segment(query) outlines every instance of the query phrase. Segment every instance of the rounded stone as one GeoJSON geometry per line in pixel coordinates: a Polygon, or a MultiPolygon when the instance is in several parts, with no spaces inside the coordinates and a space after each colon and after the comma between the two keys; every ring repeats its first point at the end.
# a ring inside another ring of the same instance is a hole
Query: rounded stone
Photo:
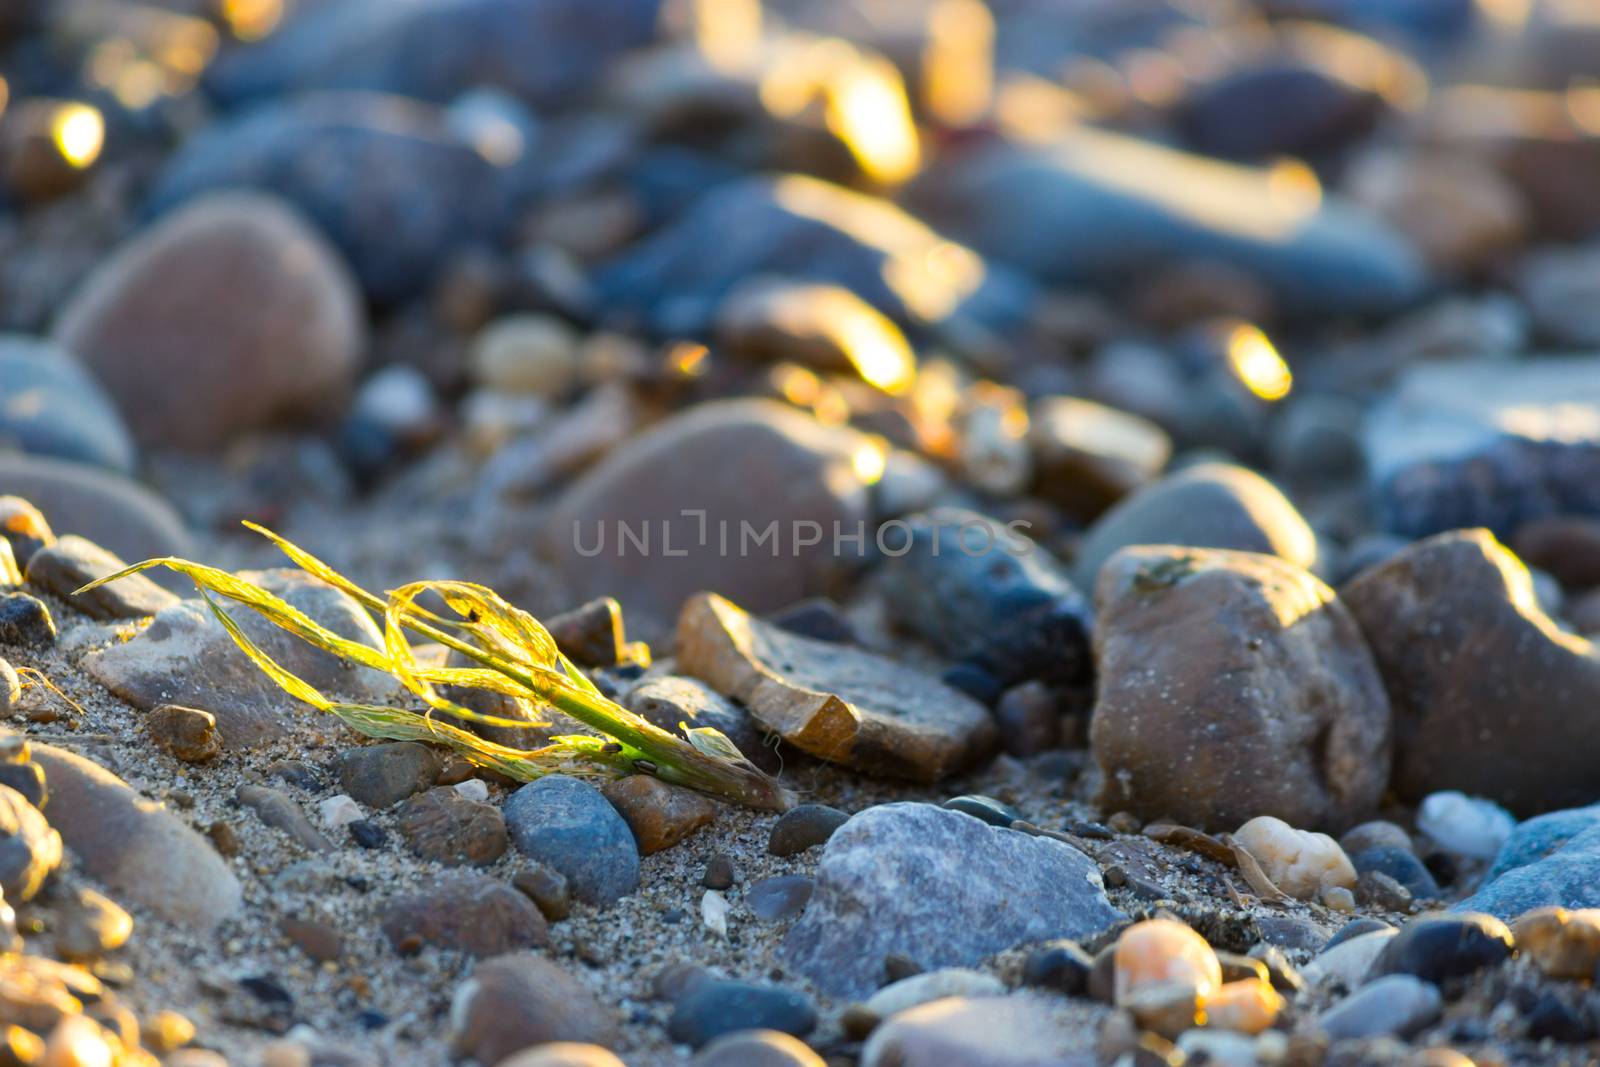
{"type": "Polygon", "coordinates": [[[59,346],[25,336],[0,334],[0,397],[0,440],[26,453],[91,464],[123,474],[132,474],[135,463],[134,445],[113,402],[73,354],[59,346]]]}
{"type": "Polygon", "coordinates": [[[775,986],[720,979],[712,979],[696,984],[676,1004],[669,1028],[671,1039],[698,1048],[723,1035],[744,1030],[770,1029],[802,1037],[817,1025],[817,1012],[811,1000],[802,993],[775,986]]]}
{"type": "Polygon", "coordinates": [[[202,710],[175,705],[161,705],[149,712],[146,718],[146,729],[153,744],[184,762],[199,763],[213,759],[222,753],[223,743],[217,731],[215,716],[202,710]]]}
{"type": "Polygon", "coordinates": [[[498,1062],[494,1067],[626,1067],[622,1060],[608,1050],[598,1045],[573,1042],[555,1042],[526,1049],[498,1062]]]}
{"type": "Polygon", "coordinates": [[[786,1033],[769,1029],[758,1029],[736,1032],[720,1037],[701,1048],[691,1062],[693,1067],[825,1067],[825,1061],[802,1041],[786,1033]]]}
{"type": "Polygon", "coordinates": [[[640,878],[640,858],[634,835],[624,819],[598,789],[584,781],[563,775],[548,775],[519,788],[504,805],[504,813],[513,842],[521,852],[565,875],[575,898],[590,904],[609,904],[637,889],[640,878]]]}
{"type": "Polygon", "coordinates": [[[144,443],[197,450],[213,448],[242,432],[336,413],[351,386],[362,355],[364,318],[358,293],[342,261],[315,230],[283,202],[263,195],[229,192],[196,201],[142,233],[100,265],[62,310],[53,336],[84,361],[116,400],[137,439],[144,443]]]}
{"type": "Polygon", "coordinates": [[[784,857],[796,855],[825,842],[851,818],[847,813],[826,805],[809,803],[796,806],[778,818],[769,834],[768,851],[772,855],[784,857]]]}
{"type": "Polygon", "coordinates": [[[1342,849],[1328,835],[1297,830],[1280,820],[1269,816],[1258,816],[1244,824],[1235,834],[1235,840],[1259,861],[1265,873],[1279,889],[1299,899],[1312,900],[1331,887],[1350,889],[1356,884],[1357,872],[1342,849]]]}
{"type": "Polygon", "coordinates": [[[531,953],[513,953],[480,962],[454,995],[450,1013],[451,1043],[456,1052],[487,1064],[497,1064],[520,1049],[558,1041],[608,1045],[616,1040],[616,1022],[584,985],[553,962],[531,953]]]}
{"type": "Polygon", "coordinates": [[[1404,973],[1434,983],[1471,974],[1511,958],[1515,939],[1504,923],[1494,917],[1479,913],[1456,913],[1418,918],[1405,924],[1372,963],[1371,978],[1404,973]]]}
{"type": "Polygon", "coordinates": [[[6,900],[24,902],[33,898],[47,879],[60,866],[63,850],[61,836],[23,796],[7,786],[0,786],[0,886],[6,900]]]}

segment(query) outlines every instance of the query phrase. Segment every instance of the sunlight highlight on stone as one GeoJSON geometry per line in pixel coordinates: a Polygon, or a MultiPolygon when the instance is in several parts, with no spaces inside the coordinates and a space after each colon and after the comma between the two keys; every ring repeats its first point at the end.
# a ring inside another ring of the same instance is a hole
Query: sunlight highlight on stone
{"type": "Polygon", "coordinates": [[[827,126],[844,141],[869,176],[884,183],[898,183],[910,178],[920,168],[920,148],[902,80],[893,65],[881,57],[862,58],[839,69],[828,84],[827,126]]]}
{"type": "Polygon", "coordinates": [[[233,36],[242,41],[253,41],[261,39],[275,30],[281,21],[284,12],[282,0],[223,0],[222,16],[233,36]]]}
{"type": "Polygon", "coordinates": [[[94,163],[100,154],[104,138],[104,122],[98,109],[85,104],[74,103],[65,105],[58,111],[51,124],[52,139],[63,159],[76,169],[86,169],[94,163]]]}
{"type": "Polygon", "coordinates": [[[929,16],[929,36],[922,59],[923,79],[920,95],[923,104],[932,115],[951,126],[972,125],[987,111],[993,94],[993,60],[994,18],[986,5],[976,0],[940,0],[929,16]]]}
{"type": "Polygon", "coordinates": [[[873,439],[862,444],[855,452],[852,458],[852,466],[857,477],[866,485],[872,485],[881,480],[886,469],[887,457],[883,443],[879,440],[873,439]]]}
{"type": "Polygon", "coordinates": [[[1228,359],[1239,380],[1255,395],[1266,401],[1277,401],[1288,395],[1291,390],[1293,381],[1291,371],[1268,337],[1256,327],[1248,324],[1240,324],[1231,331],[1227,344],[1228,359]]]}
{"type": "Polygon", "coordinates": [[[710,65],[721,70],[736,70],[744,67],[759,45],[762,29],[762,11],[758,0],[692,0],[692,35],[697,47],[710,65]]]}

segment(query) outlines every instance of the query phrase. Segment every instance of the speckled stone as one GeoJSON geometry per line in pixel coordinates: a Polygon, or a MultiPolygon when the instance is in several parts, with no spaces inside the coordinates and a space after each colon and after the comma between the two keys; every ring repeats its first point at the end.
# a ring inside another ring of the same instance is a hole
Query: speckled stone
{"type": "Polygon", "coordinates": [[[450,1012],[451,1043],[456,1052],[486,1064],[497,1064],[521,1048],[560,1041],[608,1045],[616,1043],[616,1024],[610,1013],[583,984],[554,962],[529,952],[515,952],[479,962],[454,996],[450,1012]]]}
{"type": "Polygon", "coordinates": [[[526,948],[542,948],[549,943],[548,927],[537,907],[525,896],[499,880],[474,871],[456,870],[441,875],[412,890],[390,898],[380,906],[382,932],[401,952],[414,951],[428,944],[484,957],[526,948]]]}
{"type": "Polygon", "coordinates": [[[521,852],[565,875],[576,899],[595,904],[608,904],[636,890],[640,879],[639,853],[632,830],[599,789],[581,780],[563,775],[548,775],[518,789],[506,803],[503,810],[513,842],[521,852]]]}

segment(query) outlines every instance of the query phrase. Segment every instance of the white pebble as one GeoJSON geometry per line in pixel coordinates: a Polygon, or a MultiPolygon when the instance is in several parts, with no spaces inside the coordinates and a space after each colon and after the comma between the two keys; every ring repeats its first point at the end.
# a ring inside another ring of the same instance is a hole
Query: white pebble
{"type": "Polygon", "coordinates": [[[1324,951],[1300,969],[1307,982],[1314,985],[1326,982],[1336,982],[1351,990],[1362,983],[1378,955],[1398,931],[1392,928],[1355,936],[1324,951]]]}
{"type": "Polygon", "coordinates": [[[728,918],[730,906],[726,898],[717,890],[707,890],[702,898],[701,905],[701,913],[704,926],[713,933],[725,939],[728,935],[728,918]]]}
{"type": "Polygon", "coordinates": [[[1006,990],[1004,983],[992,976],[967,968],[945,968],[900,980],[882,988],[865,1001],[862,1007],[881,1020],[922,1004],[952,996],[976,997],[1005,995],[1006,990]]]}
{"type": "Polygon", "coordinates": [[[358,803],[348,795],[340,794],[322,801],[319,805],[319,813],[325,826],[334,830],[340,829],[355,821],[365,818],[365,813],[358,803]]]}
{"type": "Polygon", "coordinates": [[[1233,837],[1261,864],[1264,872],[1281,891],[1299,899],[1309,900],[1332,888],[1350,889],[1355,885],[1357,877],[1352,864],[1338,843],[1325,834],[1298,830],[1281,820],[1271,816],[1259,816],[1244,824],[1233,837]]]}
{"type": "Polygon", "coordinates": [[[546,315],[509,315],[490,324],[475,337],[470,357],[474,378],[480,384],[499,392],[535,395],[549,399],[559,398],[573,383],[578,369],[578,340],[576,332],[563,321],[546,315]]]}
{"type": "Polygon", "coordinates": [[[1177,1047],[1190,1059],[1219,1067],[1258,1067],[1255,1039],[1248,1035],[1219,1030],[1191,1029],[1180,1034],[1176,1042],[1177,1047]]]}
{"type": "Polygon", "coordinates": [[[1416,820],[1419,829],[1446,851],[1472,858],[1493,859],[1515,828],[1515,819],[1509,812],[1488,800],[1469,796],[1457,791],[1444,791],[1429,795],[1422,801],[1416,820]]]}
{"type": "Polygon", "coordinates": [[[455,784],[453,787],[458,794],[467,799],[480,802],[487,801],[489,794],[487,783],[480,779],[472,778],[455,784]]]}

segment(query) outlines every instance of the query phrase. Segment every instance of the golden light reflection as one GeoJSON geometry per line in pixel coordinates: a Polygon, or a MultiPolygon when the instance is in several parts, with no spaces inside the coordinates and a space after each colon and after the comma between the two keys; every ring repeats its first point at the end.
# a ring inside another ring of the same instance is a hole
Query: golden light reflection
{"type": "Polygon", "coordinates": [[[238,40],[248,42],[258,40],[268,35],[277,28],[284,14],[283,0],[223,0],[221,10],[222,17],[232,35],[238,40]]]}
{"type": "Polygon", "coordinates": [[[976,123],[987,110],[993,95],[993,58],[994,18],[988,7],[979,0],[938,0],[927,17],[928,37],[922,58],[922,103],[934,117],[951,126],[965,126],[976,123]]]}
{"type": "Polygon", "coordinates": [[[827,127],[845,142],[869,178],[892,185],[911,178],[920,167],[920,146],[903,82],[895,66],[882,57],[858,57],[855,62],[840,65],[827,83],[827,127]]]}
{"type": "Polygon", "coordinates": [[[812,407],[822,392],[822,383],[816,374],[807,368],[791,363],[781,363],[772,369],[770,379],[779,394],[788,402],[797,407],[812,407]]]}
{"type": "Polygon", "coordinates": [[[762,28],[762,11],[759,0],[693,0],[690,15],[692,21],[691,34],[697,48],[712,67],[726,71],[741,69],[746,65],[759,45],[762,28]]]}
{"type": "Polygon", "coordinates": [[[1293,212],[1315,212],[1320,208],[1323,196],[1321,183],[1310,166],[1297,159],[1287,158],[1275,162],[1268,168],[1267,179],[1269,196],[1286,210],[1293,212]]]}
{"type": "Polygon", "coordinates": [[[144,9],[136,16],[121,8],[84,5],[75,8],[63,27],[68,36],[96,42],[89,51],[84,70],[90,82],[111,92],[125,108],[140,110],[164,96],[176,96],[188,92],[215,55],[219,43],[217,29],[203,20],[156,9],[144,9]]]}
{"type": "Polygon", "coordinates": [[[71,103],[60,106],[51,122],[51,138],[62,158],[75,169],[85,169],[92,165],[100,155],[104,139],[104,122],[98,109],[82,103],[71,103]]]}
{"type": "Polygon", "coordinates": [[[684,379],[695,379],[703,376],[710,370],[710,354],[706,346],[695,342],[683,341],[671,345],[667,350],[664,357],[664,365],[669,375],[684,379]]]}
{"type": "Polygon", "coordinates": [[[900,395],[908,392],[915,380],[915,359],[905,338],[887,320],[877,321],[866,315],[853,315],[839,326],[840,339],[851,362],[863,380],[890,395],[900,395]]]}
{"type": "Polygon", "coordinates": [[[9,99],[9,85],[3,75],[0,75],[0,115],[2,115],[6,109],[9,99]]]}
{"type": "Polygon", "coordinates": [[[863,484],[871,486],[878,483],[885,473],[887,462],[887,452],[884,441],[875,437],[863,442],[855,451],[852,457],[852,466],[857,477],[863,484]]]}
{"type": "Polygon", "coordinates": [[[1288,395],[1292,388],[1292,373],[1268,337],[1258,327],[1241,322],[1231,330],[1226,343],[1228,360],[1237,377],[1254,395],[1269,402],[1279,400],[1288,395]]]}

